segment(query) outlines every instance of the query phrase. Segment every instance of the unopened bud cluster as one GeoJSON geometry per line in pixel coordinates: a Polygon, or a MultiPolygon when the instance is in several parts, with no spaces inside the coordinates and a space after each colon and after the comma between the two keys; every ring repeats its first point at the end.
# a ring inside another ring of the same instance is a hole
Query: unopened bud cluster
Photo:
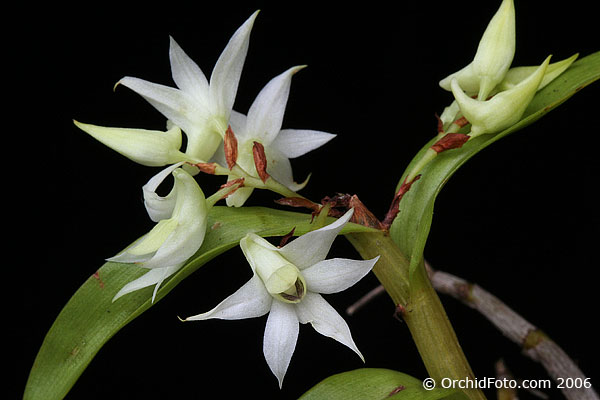
{"type": "Polygon", "coordinates": [[[465,67],[441,80],[440,87],[453,93],[455,100],[440,117],[446,131],[457,119],[463,117],[471,124],[469,136],[474,137],[484,134],[491,134],[499,132],[517,123],[522,117],[536,92],[562,73],[575,60],[576,56],[551,65],[549,56],[538,66],[510,68],[515,54],[515,9],[513,0],[504,0],[489,23],[480,41],[473,61],[465,67]]]}
{"type": "MultiPolygon", "coordinates": [[[[472,61],[462,69],[447,76],[439,82],[440,87],[454,94],[454,101],[439,115],[437,141],[416,161],[404,179],[408,188],[418,177],[423,169],[443,151],[460,148],[471,139],[480,135],[498,133],[516,124],[520,121],[537,92],[565,71],[577,58],[577,54],[559,62],[551,64],[549,55],[537,66],[511,67],[516,48],[515,15],[514,0],[502,0],[501,5],[490,21],[480,40],[476,53],[472,61]]],[[[401,187],[399,193],[405,194],[401,187]]]]}

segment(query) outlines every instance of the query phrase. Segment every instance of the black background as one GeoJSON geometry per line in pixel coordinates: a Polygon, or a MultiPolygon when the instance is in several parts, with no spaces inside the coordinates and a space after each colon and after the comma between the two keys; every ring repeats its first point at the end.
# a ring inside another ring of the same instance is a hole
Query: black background
{"type": "MultiPolygon", "coordinates": [[[[413,155],[436,131],[435,117],[453,99],[436,82],[471,61],[480,36],[499,3],[431,2],[347,4],[294,2],[275,5],[256,1],[243,3],[171,2],[133,7],[124,4],[21,9],[12,15],[15,25],[7,34],[5,95],[10,99],[4,118],[6,146],[20,161],[6,164],[7,229],[17,242],[6,249],[9,293],[7,330],[17,352],[10,360],[9,393],[20,398],[31,366],[48,328],[73,293],[103,262],[152,226],[141,203],[141,186],[157,171],[128,161],[75,128],[72,119],[101,125],[161,129],[165,119],[133,91],[112,86],[125,75],[173,86],[167,54],[170,34],[208,75],[233,31],[257,9],[261,9],[253,30],[235,108],[245,113],[257,93],[271,78],[294,65],[309,65],[294,77],[283,128],[317,129],[338,134],[331,143],[292,162],[297,180],[314,173],[303,194],[315,200],[339,192],[357,194],[376,215],[384,216],[398,179],[413,155]]],[[[596,151],[598,88],[595,83],[530,127],[504,139],[477,155],[453,177],[439,196],[425,257],[435,266],[487,288],[558,342],[598,385],[596,319],[598,210],[595,190],[598,167],[596,151]]],[[[236,248],[204,266],[143,315],[124,328],[100,351],[66,398],[72,399],[177,398],[237,397],[295,398],[326,376],[363,366],[393,368],[423,379],[427,376],[405,325],[392,317],[394,306],[386,296],[379,297],[354,316],[345,317],[366,360],[365,365],[349,350],[304,325],[281,391],[262,356],[262,336],[266,319],[181,324],[176,318],[206,311],[237,289],[251,276],[241,252],[236,248]]],[[[598,33],[592,3],[576,0],[563,4],[538,1],[517,1],[517,49],[513,65],[538,65],[550,52],[556,61],[578,52],[583,56],[598,50],[598,33]]],[[[477,377],[494,377],[493,363],[503,357],[518,379],[546,379],[543,368],[528,359],[481,316],[451,298],[441,298],[477,377]]],[[[346,292],[326,297],[340,312],[378,283],[371,275],[346,292]]],[[[344,238],[338,238],[330,255],[359,258],[344,238]]],[[[277,207],[268,192],[254,195],[250,203],[277,207]]],[[[208,193],[222,182],[200,176],[202,188],[208,193]]],[[[521,392],[521,399],[534,398],[521,392]]]]}

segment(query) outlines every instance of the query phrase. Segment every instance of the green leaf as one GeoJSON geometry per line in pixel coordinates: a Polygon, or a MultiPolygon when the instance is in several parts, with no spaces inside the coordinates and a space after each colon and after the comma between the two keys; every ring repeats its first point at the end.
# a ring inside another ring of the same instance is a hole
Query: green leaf
{"type": "MultiPolygon", "coordinates": [[[[413,185],[400,202],[400,212],[390,228],[391,237],[405,254],[410,257],[410,275],[423,262],[423,252],[431,225],[435,199],[442,188],[452,175],[468,160],[477,153],[498,140],[531,124],[561,104],[584,87],[600,78],[600,51],[574,62],[571,67],[549,84],[537,93],[525,112],[521,121],[504,131],[491,135],[482,135],[467,142],[462,148],[442,152],[428,164],[421,172],[421,178],[413,185]]],[[[406,170],[410,171],[414,165],[437,139],[435,137],[419,151],[406,170]]],[[[408,172],[406,172],[395,190],[398,190],[408,172]]]]}
{"type": "Polygon", "coordinates": [[[406,374],[388,369],[368,368],[364,368],[333,375],[323,380],[301,396],[299,400],[381,400],[386,399],[409,400],[462,400],[468,398],[463,393],[457,390],[438,388],[431,390],[426,390],[422,381],[406,374]]]}
{"type": "MultiPolygon", "coordinates": [[[[46,336],[32,368],[24,395],[25,400],[41,399],[48,400],[63,398],[102,346],[123,327],[152,306],[151,299],[153,286],[126,295],[113,303],[112,299],[122,286],[148,271],[132,265],[108,262],[86,280],[61,311],[46,336]]],[[[240,239],[250,231],[262,236],[281,236],[287,234],[295,227],[295,234],[299,235],[312,230],[311,215],[258,207],[229,208],[225,207],[214,207],[209,214],[208,231],[202,246],[186,265],[162,285],[157,294],[155,304],[180,282],[201,266],[220,254],[238,245],[240,239]]],[[[348,223],[340,233],[371,231],[369,228],[348,223]]]]}

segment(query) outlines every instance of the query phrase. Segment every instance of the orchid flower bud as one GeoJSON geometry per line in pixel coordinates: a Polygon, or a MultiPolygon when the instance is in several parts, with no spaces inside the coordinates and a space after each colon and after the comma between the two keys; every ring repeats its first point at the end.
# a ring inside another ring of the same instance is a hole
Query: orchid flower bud
{"type": "Polygon", "coordinates": [[[440,81],[440,86],[446,90],[451,90],[451,83],[455,79],[465,92],[470,95],[478,94],[478,99],[485,100],[497,84],[502,81],[510,66],[514,56],[516,43],[515,34],[515,13],[513,0],[503,0],[502,4],[488,25],[480,41],[475,57],[470,64],[440,81]]]}
{"type": "MultiPolygon", "coordinates": [[[[509,69],[503,81],[498,85],[496,89],[498,92],[507,90],[512,88],[535,72],[539,68],[536,66],[524,66],[520,67],[516,67],[509,69]]],[[[566,59],[553,63],[549,64],[538,88],[540,90],[564,72],[577,58],[579,54],[574,54],[574,55],[566,59]]]]}
{"type": "Polygon", "coordinates": [[[181,131],[178,127],[173,125],[166,132],[153,130],[105,127],[82,123],[74,121],[75,125],[102,143],[128,158],[140,164],[147,166],[163,166],[183,161],[192,162],[199,162],[178,150],[182,143],[181,131]]]}
{"type": "Polygon", "coordinates": [[[533,98],[543,78],[550,60],[550,55],[537,69],[534,73],[511,89],[501,92],[497,94],[487,101],[482,101],[474,99],[465,94],[461,88],[457,79],[453,79],[451,86],[454,96],[463,114],[471,124],[471,131],[470,136],[473,137],[487,133],[496,133],[517,123],[521,118],[525,110],[533,98]]]}
{"type": "Polygon", "coordinates": [[[460,111],[460,107],[459,107],[457,102],[453,101],[449,106],[445,107],[442,113],[439,118],[442,123],[443,130],[446,131],[450,124],[455,121],[460,111]]]}

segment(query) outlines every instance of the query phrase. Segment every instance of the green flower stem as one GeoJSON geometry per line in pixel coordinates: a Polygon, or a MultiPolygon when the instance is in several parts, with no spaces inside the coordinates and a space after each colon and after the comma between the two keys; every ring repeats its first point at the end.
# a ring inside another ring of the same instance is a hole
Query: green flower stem
{"type": "Polygon", "coordinates": [[[411,182],[421,171],[424,167],[436,157],[437,157],[438,153],[429,147],[422,157],[412,169],[406,178],[406,182],[411,182]]]}
{"type": "Polygon", "coordinates": [[[373,269],[374,274],[383,285],[395,304],[404,306],[408,303],[410,298],[409,273],[409,262],[392,240],[388,235],[382,232],[375,232],[373,233],[353,233],[345,235],[348,240],[364,259],[370,259],[380,255],[380,257],[373,269]]]}
{"type": "Polygon", "coordinates": [[[265,183],[265,188],[281,195],[288,198],[292,198],[294,197],[298,198],[307,199],[305,197],[297,193],[283,185],[273,178],[269,177],[265,183]]]}
{"type": "MultiPolygon", "coordinates": [[[[433,288],[423,265],[415,271],[409,283],[409,262],[389,236],[383,233],[354,233],[345,235],[361,256],[366,259],[380,254],[380,259],[372,270],[394,302],[408,327],[421,357],[430,376],[439,385],[444,377],[459,380],[474,379],[474,375],[461,348],[455,333],[436,292],[433,288]]],[[[467,389],[465,392],[471,400],[481,400],[486,398],[479,389],[467,389]]]]}
{"type": "Polygon", "coordinates": [[[216,192],[212,195],[206,198],[206,201],[209,206],[212,207],[220,200],[223,199],[236,190],[241,186],[241,182],[233,185],[222,188],[216,192]]]}
{"type": "Polygon", "coordinates": [[[260,189],[266,189],[287,197],[305,198],[269,176],[264,183],[260,178],[259,178],[252,175],[238,165],[237,164],[230,169],[222,166],[214,162],[215,169],[213,173],[215,175],[235,177],[244,179],[244,186],[260,189]]]}

